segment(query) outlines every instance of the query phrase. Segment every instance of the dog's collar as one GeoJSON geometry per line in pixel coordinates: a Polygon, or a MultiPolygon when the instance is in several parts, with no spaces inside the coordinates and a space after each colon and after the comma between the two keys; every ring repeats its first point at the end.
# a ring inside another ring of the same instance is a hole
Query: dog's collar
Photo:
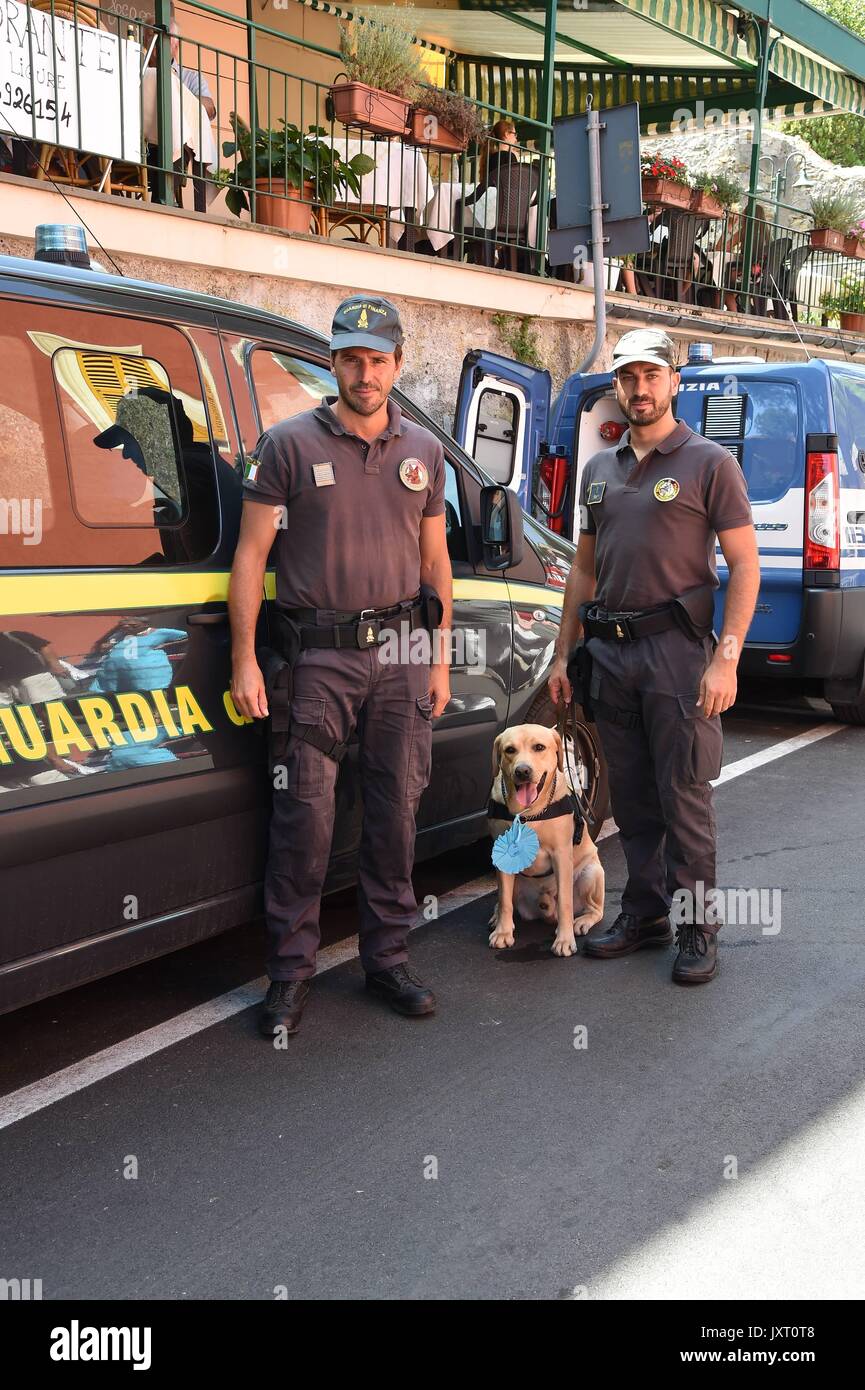
{"type": "Polygon", "coordinates": [[[582,816],[572,794],[568,791],[564,796],[551,803],[541,812],[529,819],[522,817],[522,813],[511,812],[503,802],[498,802],[491,798],[488,803],[487,814],[490,819],[514,821],[518,813],[527,824],[573,814],[574,820],[574,843],[578,842],[582,832],[582,816]]]}

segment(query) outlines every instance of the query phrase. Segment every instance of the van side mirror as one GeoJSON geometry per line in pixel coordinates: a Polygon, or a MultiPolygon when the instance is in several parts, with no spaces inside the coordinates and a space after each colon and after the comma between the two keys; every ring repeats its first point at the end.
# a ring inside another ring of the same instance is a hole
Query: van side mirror
{"type": "Polygon", "coordinates": [[[503,570],[519,564],[523,558],[524,548],[523,515],[515,491],[506,487],[490,485],[482,488],[480,497],[481,537],[485,567],[492,570],[503,570]]]}

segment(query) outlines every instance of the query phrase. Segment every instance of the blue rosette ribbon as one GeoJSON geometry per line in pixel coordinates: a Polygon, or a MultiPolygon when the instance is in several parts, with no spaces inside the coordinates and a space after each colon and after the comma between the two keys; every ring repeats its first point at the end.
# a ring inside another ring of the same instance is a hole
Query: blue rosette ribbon
{"type": "Polygon", "coordinates": [[[492,861],[494,866],[501,871],[510,874],[515,874],[521,872],[533,863],[539,851],[539,840],[536,832],[517,815],[509,829],[498,836],[492,844],[492,861]]]}

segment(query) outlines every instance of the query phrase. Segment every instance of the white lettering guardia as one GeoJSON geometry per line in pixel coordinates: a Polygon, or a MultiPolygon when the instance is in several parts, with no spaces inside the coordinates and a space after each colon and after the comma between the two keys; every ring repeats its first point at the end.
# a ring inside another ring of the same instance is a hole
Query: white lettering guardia
{"type": "Polygon", "coordinates": [[[134,1370],[148,1370],[151,1364],[151,1328],[108,1327],[80,1326],[78,1319],[73,1319],[69,1327],[54,1327],[51,1333],[50,1358],[56,1361],[132,1361],[134,1370]]]}

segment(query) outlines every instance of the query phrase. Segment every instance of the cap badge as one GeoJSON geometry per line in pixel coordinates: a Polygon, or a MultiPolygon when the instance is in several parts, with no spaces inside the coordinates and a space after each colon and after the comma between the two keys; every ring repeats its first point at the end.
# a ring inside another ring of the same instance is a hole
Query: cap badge
{"type": "Polygon", "coordinates": [[[399,466],[399,474],[400,480],[409,490],[420,491],[428,485],[428,471],[425,464],[419,458],[406,458],[399,466]]]}
{"type": "Polygon", "coordinates": [[[662,502],[673,500],[679,494],[679,483],[673,478],[663,478],[658,481],[653,489],[655,498],[662,502]]]}
{"type": "Polygon", "coordinates": [[[364,305],[361,309],[357,324],[357,330],[363,330],[369,328],[369,323],[366,308],[364,305]]]}

